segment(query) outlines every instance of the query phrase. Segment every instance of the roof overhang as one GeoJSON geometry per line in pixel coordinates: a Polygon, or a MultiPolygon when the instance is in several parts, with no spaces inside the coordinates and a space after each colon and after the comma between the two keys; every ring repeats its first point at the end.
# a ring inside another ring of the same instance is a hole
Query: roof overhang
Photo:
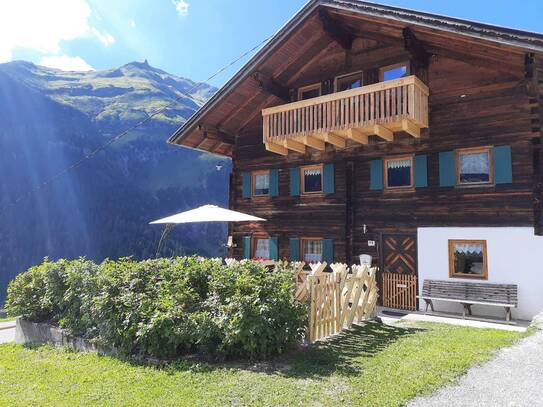
{"type": "MultiPolygon", "coordinates": [[[[503,46],[513,47],[526,52],[543,52],[543,34],[525,31],[428,13],[356,0],[311,0],[303,7],[220,89],[169,138],[168,143],[182,145],[187,135],[196,129],[204,127],[202,131],[206,131],[202,119],[219,104],[221,100],[258,69],[259,65],[277,50],[293,31],[320,7],[344,12],[400,22],[413,27],[422,27],[481,40],[503,46]]],[[[220,129],[213,129],[218,145],[223,141],[227,144],[234,143],[234,135],[222,134],[220,129]]],[[[232,149],[227,148],[221,151],[213,153],[227,156],[231,155],[232,149]]],[[[191,146],[186,147],[209,152],[209,149],[191,146]]]]}

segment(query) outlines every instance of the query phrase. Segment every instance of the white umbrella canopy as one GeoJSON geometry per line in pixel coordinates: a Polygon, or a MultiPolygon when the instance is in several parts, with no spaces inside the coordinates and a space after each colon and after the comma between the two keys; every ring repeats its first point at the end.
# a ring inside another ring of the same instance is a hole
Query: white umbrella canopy
{"type": "Polygon", "coordinates": [[[266,219],[261,218],[235,211],[219,207],[215,205],[205,205],[200,207],[150,222],[150,224],[176,224],[202,222],[231,222],[254,221],[266,221],[266,219]]]}

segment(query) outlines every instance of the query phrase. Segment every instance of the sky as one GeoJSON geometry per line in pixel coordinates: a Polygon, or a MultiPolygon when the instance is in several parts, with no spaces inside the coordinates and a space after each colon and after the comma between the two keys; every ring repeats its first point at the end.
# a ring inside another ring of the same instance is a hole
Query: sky
{"type": "MultiPolygon", "coordinates": [[[[26,60],[39,64],[66,70],[98,70],[118,67],[129,62],[147,59],[150,64],[171,73],[197,81],[204,81],[213,73],[275,33],[298,10],[305,4],[306,0],[74,0],[0,0],[0,63],[15,60],[26,60]]],[[[385,0],[381,3],[543,33],[543,6],[540,0],[385,0]]],[[[215,86],[221,86],[250,57],[248,56],[209,82],[215,86]]]]}

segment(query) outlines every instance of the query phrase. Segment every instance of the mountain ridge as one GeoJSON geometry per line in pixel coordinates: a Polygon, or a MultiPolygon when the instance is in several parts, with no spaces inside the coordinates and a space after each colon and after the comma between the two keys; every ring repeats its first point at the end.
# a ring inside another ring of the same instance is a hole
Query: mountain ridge
{"type": "MultiPolygon", "coordinates": [[[[0,110],[5,113],[0,123],[0,207],[9,208],[0,212],[0,229],[7,231],[0,236],[0,304],[8,280],[45,256],[52,258],[86,256],[98,261],[108,257],[134,256],[143,259],[153,255],[160,229],[146,224],[151,220],[206,203],[226,204],[229,167],[229,161],[190,150],[167,145],[166,140],[202,103],[217,90],[213,87],[169,74],[144,62],[133,62],[108,70],[84,72],[69,72],[43,67],[24,61],[0,64],[0,110]],[[172,103],[169,107],[142,127],[135,129],[77,169],[67,174],[18,205],[11,205],[14,198],[30,190],[158,109],[172,103]],[[222,164],[222,171],[217,171],[217,163],[222,164]]],[[[166,255],[198,252],[204,255],[218,255],[226,228],[218,225],[184,226],[174,233],[163,251],[166,255]]]]}

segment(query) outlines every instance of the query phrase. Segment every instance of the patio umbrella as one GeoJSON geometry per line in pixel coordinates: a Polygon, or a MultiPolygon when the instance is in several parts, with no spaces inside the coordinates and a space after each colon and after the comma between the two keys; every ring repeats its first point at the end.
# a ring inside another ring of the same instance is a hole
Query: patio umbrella
{"type": "Polygon", "coordinates": [[[165,239],[168,234],[177,224],[203,222],[232,222],[255,221],[265,221],[265,219],[239,212],[219,207],[215,205],[205,205],[200,207],[150,222],[150,224],[166,224],[165,228],[162,234],[157,248],[156,257],[158,256],[165,239]]]}

